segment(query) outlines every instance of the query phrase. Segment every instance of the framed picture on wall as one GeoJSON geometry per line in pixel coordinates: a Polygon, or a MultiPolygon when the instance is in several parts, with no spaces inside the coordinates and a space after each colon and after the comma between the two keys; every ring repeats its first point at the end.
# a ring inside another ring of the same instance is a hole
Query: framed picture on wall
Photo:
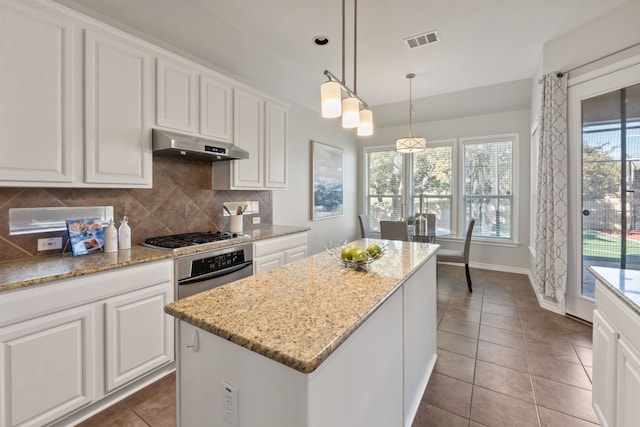
{"type": "Polygon", "coordinates": [[[312,163],[311,215],[312,220],[316,220],[340,216],[343,216],[343,149],[328,145],[315,141],[311,141],[312,147],[311,151],[312,163]]]}

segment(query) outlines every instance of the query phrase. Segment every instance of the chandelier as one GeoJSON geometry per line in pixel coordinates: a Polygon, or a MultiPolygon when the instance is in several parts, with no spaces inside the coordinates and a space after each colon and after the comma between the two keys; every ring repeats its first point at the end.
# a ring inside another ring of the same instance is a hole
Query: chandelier
{"type": "Polygon", "coordinates": [[[411,82],[415,75],[416,74],[410,73],[405,76],[409,81],[409,132],[408,137],[396,139],[396,151],[403,153],[413,153],[422,151],[426,149],[426,139],[423,137],[411,137],[411,130],[413,109],[411,91],[411,82]]]}

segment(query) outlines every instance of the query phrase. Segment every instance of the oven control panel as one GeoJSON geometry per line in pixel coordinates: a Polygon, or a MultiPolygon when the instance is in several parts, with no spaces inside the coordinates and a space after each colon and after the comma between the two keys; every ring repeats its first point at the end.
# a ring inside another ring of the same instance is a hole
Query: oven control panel
{"type": "Polygon", "coordinates": [[[225,269],[241,264],[245,263],[245,255],[243,250],[239,250],[230,252],[199,259],[191,261],[191,277],[195,277],[204,274],[225,269]]]}

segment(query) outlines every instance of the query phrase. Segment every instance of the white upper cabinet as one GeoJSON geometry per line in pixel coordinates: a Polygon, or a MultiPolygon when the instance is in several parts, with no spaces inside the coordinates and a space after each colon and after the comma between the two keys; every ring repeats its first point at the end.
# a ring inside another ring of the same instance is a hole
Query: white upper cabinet
{"type": "Polygon", "coordinates": [[[85,40],[85,166],[86,182],[118,185],[125,184],[130,186],[151,184],[152,170],[152,156],[149,126],[149,111],[151,104],[151,54],[129,41],[87,30],[85,40]]]}
{"type": "Polygon", "coordinates": [[[234,188],[260,188],[264,186],[263,171],[264,145],[264,100],[258,95],[248,91],[236,90],[234,98],[234,144],[245,150],[249,153],[249,159],[238,160],[233,163],[233,174],[234,188]]]}
{"type": "Polygon", "coordinates": [[[217,140],[231,143],[233,135],[233,89],[231,84],[220,80],[210,75],[202,75],[200,78],[200,133],[205,136],[213,138],[217,140]]]}
{"type": "Polygon", "coordinates": [[[270,188],[286,188],[288,180],[287,155],[287,151],[288,109],[277,104],[267,102],[266,106],[265,141],[265,187],[270,188]]]}
{"type": "Polygon", "coordinates": [[[245,190],[249,189],[256,190],[286,188],[288,184],[287,166],[288,110],[287,106],[283,105],[254,92],[242,89],[234,89],[234,144],[249,152],[249,159],[236,160],[232,162],[220,162],[214,163],[213,188],[219,190],[245,190]]]}
{"type": "Polygon", "coordinates": [[[238,145],[251,153],[251,159],[226,162],[222,189],[257,189],[286,188],[287,181],[287,107],[243,87],[239,83],[210,69],[50,1],[0,0],[0,186],[28,187],[127,188],[151,188],[153,172],[152,126],[238,145]]]}
{"type": "Polygon", "coordinates": [[[230,82],[205,71],[196,65],[176,59],[158,58],[157,63],[157,80],[156,95],[157,101],[156,122],[157,126],[199,135],[220,141],[232,142],[233,87],[230,82]]]}
{"type": "Polygon", "coordinates": [[[156,122],[158,126],[193,133],[198,131],[197,113],[198,105],[198,72],[187,65],[163,58],[158,58],[156,72],[157,85],[156,96],[156,122]]]}
{"type": "Polygon", "coordinates": [[[73,36],[74,28],[70,22],[26,3],[4,0],[0,0],[0,91],[0,181],[10,181],[15,185],[38,185],[42,183],[69,184],[73,181],[73,128],[75,124],[72,117],[73,98],[75,87],[74,81],[82,76],[74,76],[73,36]]]}

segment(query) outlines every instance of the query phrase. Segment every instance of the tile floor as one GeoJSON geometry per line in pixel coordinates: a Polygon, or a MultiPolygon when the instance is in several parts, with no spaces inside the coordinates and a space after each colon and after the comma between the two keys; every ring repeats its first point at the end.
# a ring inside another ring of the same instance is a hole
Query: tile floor
{"type": "MultiPolygon", "coordinates": [[[[485,426],[592,427],[599,424],[591,407],[591,327],[576,321],[539,308],[527,277],[523,275],[471,269],[474,292],[468,293],[463,268],[443,265],[439,267],[438,300],[438,361],[413,425],[417,427],[476,427],[485,426]]],[[[78,425],[84,427],[150,426],[154,427],[175,426],[175,375],[172,374],[78,425]]]]}

